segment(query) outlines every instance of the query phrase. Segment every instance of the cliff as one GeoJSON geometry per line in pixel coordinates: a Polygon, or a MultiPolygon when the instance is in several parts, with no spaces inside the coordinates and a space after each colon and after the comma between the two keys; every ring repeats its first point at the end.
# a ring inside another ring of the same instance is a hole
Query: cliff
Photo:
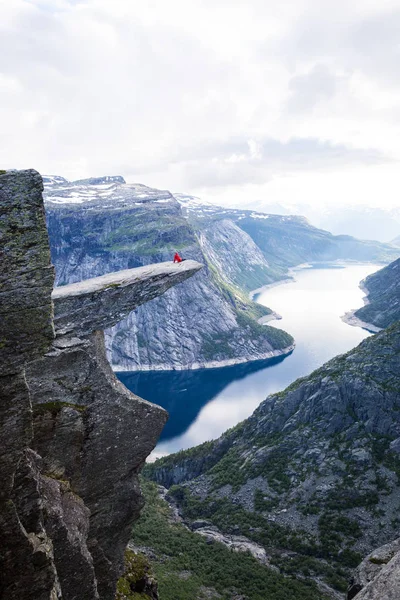
{"type": "Polygon", "coordinates": [[[400,319],[400,259],[398,259],[384,268],[366,278],[362,283],[363,289],[367,292],[366,305],[354,312],[354,316],[360,321],[374,326],[379,329],[385,328],[391,323],[400,319]]]}
{"type": "MultiPolygon", "coordinates": [[[[201,246],[193,229],[186,219],[178,202],[168,191],[155,190],[142,185],[121,183],[107,178],[77,182],[67,182],[58,178],[47,179],[45,199],[53,262],[56,267],[58,285],[74,283],[86,278],[101,276],[109,272],[171,260],[176,249],[186,258],[196,260],[206,265],[202,271],[182,288],[171,290],[161,297],[143,306],[106,332],[106,345],[109,358],[115,370],[182,369],[232,364],[267,358],[290,352],[293,346],[293,338],[278,329],[260,325],[257,320],[271,311],[251,302],[245,293],[236,286],[237,276],[225,277],[205,248],[201,246]]],[[[245,243],[254,244],[242,230],[238,229],[238,242],[242,251],[245,243]]],[[[231,231],[230,225],[225,229],[231,231]]]]}
{"type": "Polygon", "coordinates": [[[347,596],[347,600],[376,600],[397,600],[400,596],[400,538],[377,549],[370,553],[359,566],[352,579],[349,588],[347,596]]]}
{"type": "Polygon", "coordinates": [[[1,250],[0,273],[0,386],[1,390],[0,467],[2,486],[0,493],[0,595],[2,599],[73,600],[80,598],[110,600],[114,598],[117,579],[124,570],[124,554],[132,523],[138,516],[143,503],[137,474],[155,444],[167,417],[164,410],[130,393],[114,376],[106,357],[102,329],[113,325],[137,307],[196,273],[202,266],[192,260],[180,265],[155,265],[141,269],[133,269],[53,290],[54,269],[51,265],[42,194],[42,179],[36,171],[29,170],[0,173],[0,228],[1,250]]]}

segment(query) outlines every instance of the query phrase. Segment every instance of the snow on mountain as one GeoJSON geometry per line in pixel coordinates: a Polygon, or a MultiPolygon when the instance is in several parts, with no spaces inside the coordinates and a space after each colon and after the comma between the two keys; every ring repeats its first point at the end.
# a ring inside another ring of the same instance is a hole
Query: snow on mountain
{"type": "Polygon", "coordinates": [[[80,204],[95,207],[101,206],[102,209],[113,208],[117,202],[124,206],[139,205],[150,201],[160,203],[176,202],[170,192],[151,188],[138,183],[127,184],[121,176],[109,176],[70,181],[58,176],[43,176],[45,202],[53,205],[80,204]]]}

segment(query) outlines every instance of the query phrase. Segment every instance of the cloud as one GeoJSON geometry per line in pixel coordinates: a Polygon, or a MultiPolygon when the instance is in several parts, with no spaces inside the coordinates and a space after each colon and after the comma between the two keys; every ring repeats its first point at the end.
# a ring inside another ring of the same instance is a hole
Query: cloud
{"type": "Polygon", "coordinates": [[[221,186],[230,186],[255,183],[265,183],[275,176],[289,175],[301,171],[316,172],[333,170],[338,168],[347,169],[361,165],[376,165],[391,162],[386,156],[376,149],[358,149],[310,138],[294,138],[284,142],[272,138],[256,139],[237,139],[220,142],[211,142],[200,145],[184,146],[170,159],[176,169],[180,169],[183,185],[191,188],[221,186]]]}
{"type": "Polygon", "coordinates": [[[316,64],[308,73],[297,75],[291,78],[288,83],[290,94],[287,105],[289,112],[301,112],[314,109],[312,108],[320,102],[329,101],[336,93],[340,78],[334,75],[326,65],[316,64]]]}
{"type": "Polygon", "coordinates": [[[51,0],[15,0],[3,6],[0,27],[0,95],[1,123],[0,168],[31,166],[73,179],[114,172],[153,186],[197,193],[199,189],[213,189],[222,195],[249,185],[263,185],[295,174],[334,173],[349,181],[350,173],[386,164],[394,176],[400,152],[398,109],[400,99],[398,30],[400,23],[398,0],[355,0],[350,5],[343,0],[326,0],[323,11],[318,0],[300,0],[277,3],[270,0],[190,0],[147,0],[51,0]]]}

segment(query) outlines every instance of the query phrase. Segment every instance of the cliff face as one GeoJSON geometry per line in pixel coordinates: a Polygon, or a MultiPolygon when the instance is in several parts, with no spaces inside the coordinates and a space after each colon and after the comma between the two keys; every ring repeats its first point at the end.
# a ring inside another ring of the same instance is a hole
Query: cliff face
{"type": "Polygon", "coordinates": [[[142,502],[137,476],[147,456],[153,448],[167,417],[164,410],[131,394],[114,376],[106,358],[102,329],[113,325],[136,307],[188,278],[202,267],[190,260],[181,265],[155,265],[146,269],[130,270],[55,290],[51,299],[54,277],[44,216],[41,177],[34,170],[0,174],[0,228],[2,255],[0,270],[0,313],[1,317],[0,372],[1,397],[0,468],[2,487],[0,494],[0,594],[3,599],[70,600],[81,598],[109,600],[114,598],[116,582],[123,569],[123,560],[132,522],[138,516],[142,502]]]}
{"type": "MultiPolygon", "coordinates": [[[[178,250],[186,259],[194,259],[206,265],[204,270],[182,288],[172,290],[141,307],[106,333],[106,344],[109,358],[116,370],[155,369],[181,369],[237,363],[266,358],[290,351],[293,343],[291,336],[275,328],[263,327],[257,323],[258,318],[269,313],[268,309],[253,304],[233,283],[237,278],[222,278],[211,258],[200,245],[194,231],[183,214],[180,205],[170,193],[138,185],[130,185],[106,179],[74,183],[50,180],[46,188],[46,205],[53,261],[56,267],[58,284],[71,283],[110,272],[172,259],[174,251],[178,250]]],[[[239,229],[241,241],[253,244],[250,238],[239,229]]],[[[267,264],[260,255],[263,270],[267,264]]],[[[228,225],[226,229],[230,235],[233,226],[228,225]]]]}
{"type": "Polygon", "coordinates": [[[353,577],[350,584],[347,596],[347,600],[376,600],[397,600],[400,596],[400,538],[375,550],[367,556],[358,568],[353,577]]]}
{"type": "Polygon", "coordinates": [[[384,268],[366,278],[362,283],[368,293],[367,304],[363,307],[355,311],[354,315],[360,320],[381,329],[400,319],[400,258],[384,268]]]}
{"type": "Polygon", "coordinates": [[[57,596],[57,584],[52,545],[43,523],[43,513],[40,503],[38,470],[40,458],[30,448],[32,437],[32,420],[30,396],[24,372],[25,364],[42,356],[50,347],[54,336],[51,295],[53,285],[54,271],[50,263],[50,255],[41,193],[42,183],[39,175],[31,171],[0,174],[0,229],[1,249],[0,272],[0,311],[1,319],[0,350],[1,422],[0,467],[2,484],[0,491],[0,596],[5,599],[24,598],[51,598],[55,600],[57,596]]]}
{"type": "Polygon", "coordinates": [[[205,254],[224,280],[229,284],[233,284],[247,291],[251,291],[270,283],[275,282],[277,278],[276,272],[271,268],[263,254],[250,237],[231,220],[223,219],[212,222],[210,226],[199,230],[199,242],[205,254]]]}

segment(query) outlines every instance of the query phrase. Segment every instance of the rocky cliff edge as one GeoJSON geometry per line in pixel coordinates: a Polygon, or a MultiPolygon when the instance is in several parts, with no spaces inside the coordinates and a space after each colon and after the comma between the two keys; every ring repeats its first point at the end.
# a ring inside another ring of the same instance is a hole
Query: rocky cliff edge
{"type": "Polygon", "coordinates": [[[114,324],[137,306],[157,296],[196,273],[202,266],[192,260],[180,265],[165,264],[130,270],[55,290],[52,297],[54,270],[51,264],[42,195],[42,178],[35,170],[0,172],[0,389],[1,393],[0,416],[0,597],[5,600],[44,600],[113,599],[117,580],[123,569],[123,557],[132,524],[143,504],[137,477],[147,456],[153,448],[167,417],[164,410],[131,394],[114,376],[106,358],[102,329],[114,324]]]}

